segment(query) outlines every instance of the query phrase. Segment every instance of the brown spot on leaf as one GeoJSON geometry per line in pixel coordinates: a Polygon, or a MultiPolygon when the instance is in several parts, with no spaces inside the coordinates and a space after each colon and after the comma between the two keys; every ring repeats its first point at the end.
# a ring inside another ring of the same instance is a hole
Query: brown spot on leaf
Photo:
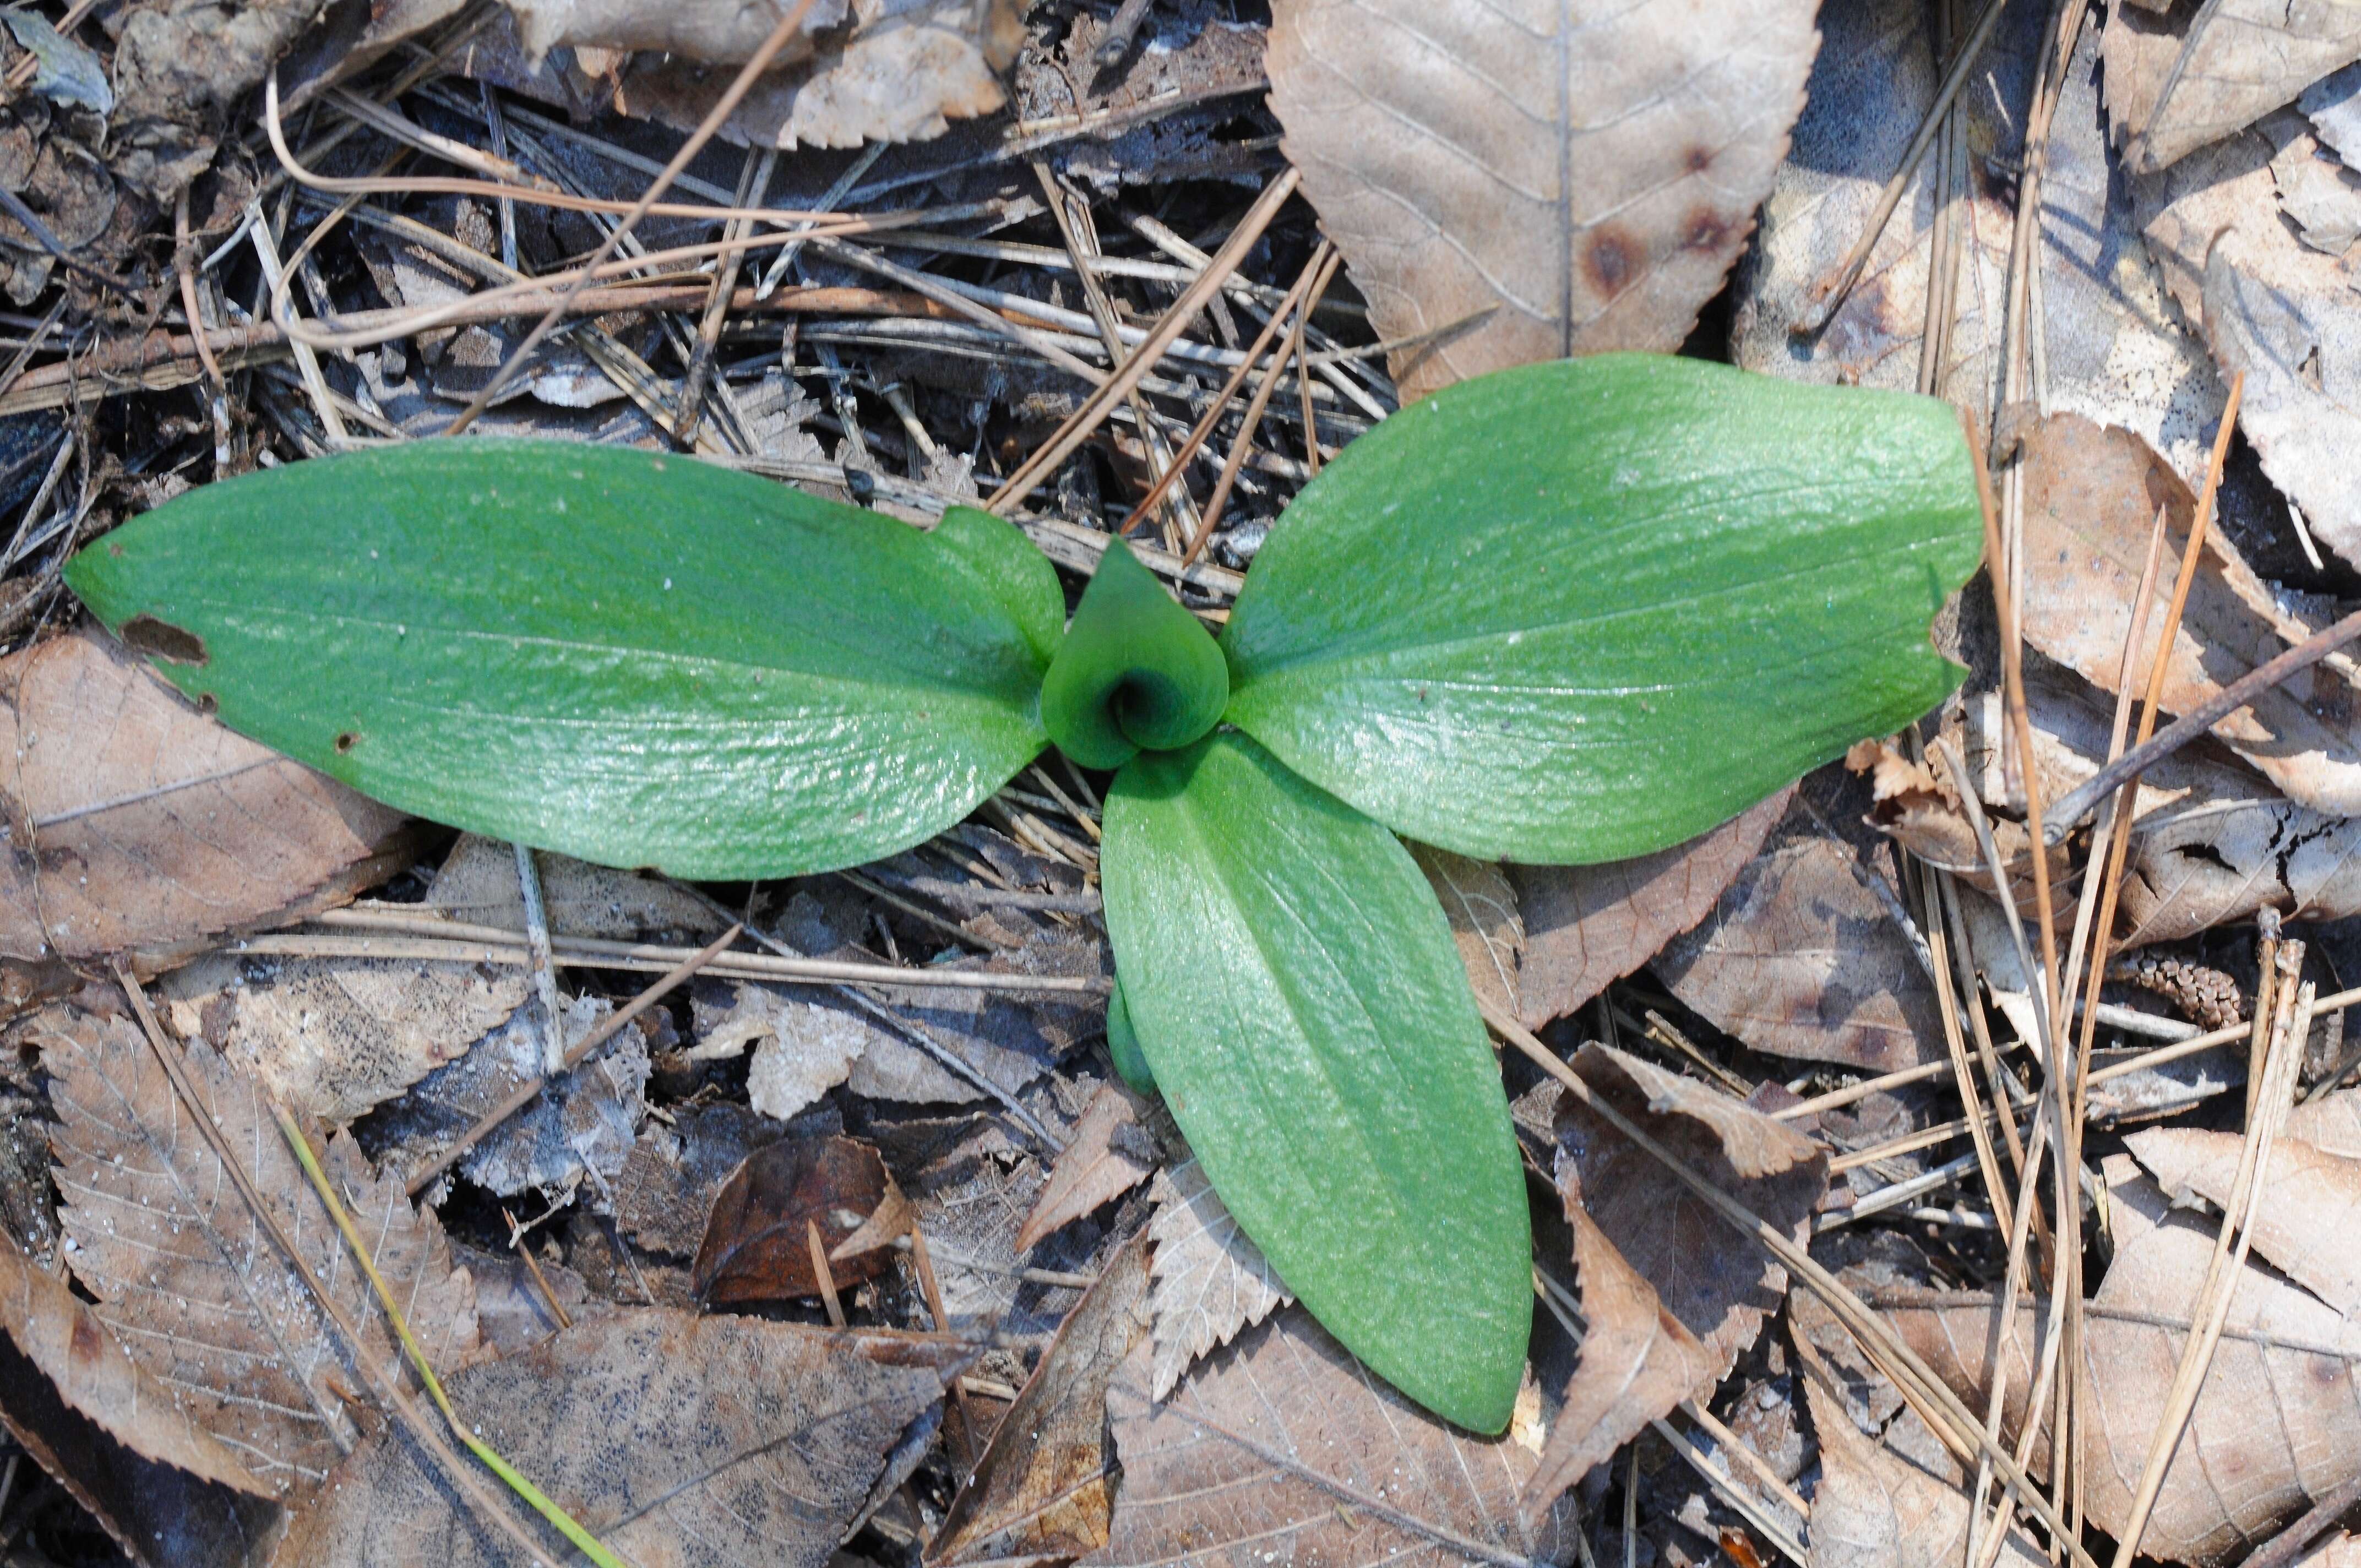
{"type": "Polygon", "coordinates": [[[201,666],[208,663],[209,655],[203,640],[193,633],[143,612],[127,620],[118,631],[122,641],[136,651],[181,664],[201,666]]]}
{"type": "Polygon", "coordinates": [[[1581,265],[1589,282],[1599,294],[1609,299],[1620,293],[1637,277],[1645,256],[1638,241],[1622,229],[1611,226],[1599,229],[1585,248],[1581,265]]]}
{"type": "Polygon", "coordinates": [[[1697,207],[1686,219],[1682,230],[1684,246],[1689,249],[1710,252],[1719,249],[1731,235],[1733,225],[1728,216],[1708,203],[1697,207]]]}
{"type": "Polygon", "coordinates": [[[348,730],[338,733],[333,743],[335,751],[339,754],[349,753],[357,743],[359,738],[356,732],[348,730]]]}
{"type": "Polygon", "coordinates": [[[1713,150],[1702,145],[1693,145],[1686,151],[1685,158],[1686,166],[1691,172],[1703,172],[1711,167],[1714,157],[1713,150]]]}
{"type": "Polygon", "coordinates": [[[104,1333],[93,1313],[85,1309],[73,1313],[70,1342],[70,1354],[76,1363],[84,1365],[95,1364],[104,1349],[105,1343],[104,1333]]]}

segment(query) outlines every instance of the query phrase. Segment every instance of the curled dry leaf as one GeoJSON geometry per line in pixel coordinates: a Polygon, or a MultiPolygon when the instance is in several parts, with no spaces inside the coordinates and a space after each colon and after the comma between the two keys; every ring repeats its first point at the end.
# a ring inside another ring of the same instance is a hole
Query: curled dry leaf
{"type": "Polygon", "coordinates": [[[1521,1014],[1521,968],[1525,933],[1517,894],[1501,865],[1409,840],[1408,847],[1433,889],[1444,911],[1473,988],[1479,998],[1514,1014],[1521,1014]]]}
{"type": "Polygon", "coordinates": [[[1811,0],[1734,0],[1705,10],[1688,0],[1497,8],[1466,0],[1287,0],[1275,5],[1267,63],[1286,149],[1386,338],[1434,332],[1488,311],[1480,325],[1394,355],[1393,374],[1407,398],[1504,366],[1606,350],[1677,348],[1743,247],[1798,111],[1818,39],[1811,0]]]}
{"type": "Polygon", "coordinates": [[[169,1464],[199,1478],[258,1496],[271,1496],[273,1490],[252,1476],[235,1451],[199,1423],[170,1386],[129,1356],[90,1304],[76,1297],[64,1281],[38,1268],[7,1239],[0,1236],[0,1331],[68,1407],[95,1423],[118,1442],[148,1459],[169,1464]]]}
{"type": "Polygon", "coordinates": [[[351,1121],[464,1054],[487,1034],[506,1023],[530,993],[531,981],[522,969],[399,959],[246,959],[217,954],[174,971],[162,981],[167,1014],[183,1038],[202,1036],[240,1070],[258,1077],[271,1096],[302,1115],[335,1124],[351,1121]]]}
{"type": "Polygon", "coordinates": [[[1153,1139],[1140,1124],[1132,1097],[1123,1088],[1111,1084],[1099,1088],[1074,1127],[1065,1149],[1055,1159],[1048,1179],[1014,1244],[1020,1252],[1029,1250],[1044,1238],[1148,1179],[1157,1169],[1157,1152],[1153,1139]]]}
{"type": "Polygon", "coordinates": [[[1106,1545],[1112,1505],[1106,1430],[1108,1385],[1150,1326],[1144,1236],[1136,1236],[1118,1250],[1060,1328],[1037,1368],[1002,1420],[926,1554],[926,1563],[942,1568],[1013,1560],[1072,1559],[1106,1545]]]}
{"type": "Polygon", "coordinates": [[[1736,874],[1702,923],[1668,941],[1652,967],[1680,1001],[1759,1051],[1884,1071],[1915,1065],[1942,1039],[1925,959],[1892,882],[1887,850],[1869,834],[1869,848],[1839,837],[1822,824],[1859,817],[1861,808],[1848,802],[1830,811],[1817,811],[1799,798],[1761,851],[1736,874]]]}
{"type": "MultiPolygon", "coordinates": [[[[2308,1292],[2251,1260],[2238,1281],[2224,1331],[2142,1541],[2143,1553],[2211,1568],[2231,1562],[2361,1474],[2361,1332],[2308,1292]]],[[[2091,1398],[2081,1455],[2088,1518],[2102,1530],[2119,1533],[2190,1331],[2191,1313],[2212,1260],[2215,1223],[2174,1212],[2156,1184],[2112,1161],[2108,1171],[2116,1252],[2099,1290],[2086,1307],[2083,1343],[2091,1398]]],[[[1965,1398],[1982,1400],[1995,1306],[1989,1296],[1928,1294],[1884,1299],[1886,1320],[1965,1398]]],[[[2004,1433],[2013,1439],[2046,1321],[2046,1302],[2026,1304],[2004,1349],[2010,1370],[2004,1433]]]]}
{"type": "MultiPolygon", "coordinates": [[[[59,1008],[38,1014],[31,1030],[50,1077],[61,1219],[75,1275],[99,1301],[95,1311],[143,1368],[184,1393],[192,1420],[244,1454],[247,1470],[285,1497],[313,1486],[359,1437],[344,1396],[363,1385],[346,1359],[357,1352],[383,1367],[401,1356],[378,1304],[281,1136],[258,1086],[202,1046],[184,1052],[184,1067],[203,1108],[247,1165],[255,1188],[363,1342],[349,1348],[255,1217],[135,1024],[59,1008]]],[[[345,1199],[431,1365],[446,1373],[472,1356],[478,1343],[471,1277],[455,1265],[435,1216],[412,1210],[396,1176],[377,1176],[348,1135],[329,1141],[321,1162],[345,1199]]]]}
{"type": "MultiPolygon", "coordinates": [[[[965,1348],[888,1332],[835,1332],[736,1316],[700,1318],[680,1310],[620,1310],[577,1324],[525,1354],[474,1366],[445,1381],[450,1400],[481,1438],[592,1533],[636,1567],[822,1568],[862,1507],[890,1448],[931,1409],[965,1348]]],[[[277,1561],[340,1568],[494,1568],[519,1561],[508,1540],[477,1519],[397,1424],[377,1431],[291,1524],[277,1561]]],[[[555,1530],[520,1507],[517,1511],[550,1562],[573,1561],[573,1550],[555,1530]]]]}
{"type": "MultiPolygon", "coordinates": [[[[1825,305],[1821,289],[1846,258],[1927,114],[1946,64],[1930,51],[1935,34],[1916,0],[1837,0],[1822,9],[1825,41],[1814,68],[1807,105],[1763,211],[1759,246],[1738,276],[1731,352],[1741,367],[1784,378],[1906,389],[1919,387],[1930,282],[1950,277],[1932,258],[1942,159],[1938,152],[1924,159],[1852,291],[1817,335],[1793,334],[1825,305]]],[[[2053,117],[2042,189],[2044,218],[2033,237],[2047,364],[2047,406],[2134,430],[2166,452],[2184,474],[2199,472],[2225,394],[2202,344],[2175,323],[2156,271],[2140,255],[2138,226],[2107,145],[2095,65],[2098,28],[2086,27],[2053,117]]],[[[1998,403],[2015,210],[2015,183],[1989,174],[2023,158],[2024,106],[2049,42],[2049,13],[2036,5],[2008,8],[1957,101],[1965,123],[1957,227],[1962,241],[1945,352],[1931,366],[1935,390],[1967,407],[1998,403]]]]}
{"type": "Polygon", "coordinates": [[[275,923],[340,903],[391,869],[404,817],[223,728],[166,685],[119,643],[77,632],[0,659],[0,805],[7,852],[0,857],[0,954],[22,959],[84,959],[130,950],[148,967],[167,967],[224,932],[275,923]]]}
{"type": "MultiPolygon", "coordinates": [[[[2317,542],[2351,562],[2361,558],[2361,481],[2350,458],[2356,431],[2361,431],[2361,321],[2352,308],[2351,273],[2345,264],[2306,245],[2282,208],[2272,164],[2282,156],[2312,157],[2320,146],[2301,115],[2284,110],[2134,186],[2146,241],[2182,315],[2199,325],[2224,371],[2244,368],[2248,378],[2239,422],[2268,476],[2299,509],[2317,542]]],[[[2361,20],[2361,5],[2345,7],[2361,20]]]]}
{"type": "MultiPolygon", "coordinates": [[[[1998,896],[1993,876],[1948,770],[1939,774],[1928,766],[1909,760],[1885,741],[1863,740],[1846,758],[1847,768],[1868,774],[1873,803],[1867,819],[1923,862],[1952,873],[1988,895],[1998,896]]],[[[2015,895],[2022,905],[2031,898],[2031,839],[2026,825],[2002,817],[1987,822],[2015,895]]],[[[2066,886],[2071,871],[2070,851],[2062,844],[2049,853],[2054,883],[2066,886]]]]}
{"type": "Polygon", "coordinates": [[[1551,1428],[1539,1467],[1526,1484],[1523,1504],[1529,1513],[1538,1512],[1681,1400],[1719,1380],[1723,1369],[1720,1358],[1702,1345],[1681,1321],[1665,1311],[1653,1288],[1626,1260],[1584,1210],[1575,1180],[1561,1181],[1566,1215],[1574,1233],[1573,1253],[1579,1302],[1587,1330],[1574,1373],[1551,1428]]]}
{"type": "Polygon", "coordinates": [[[751,1155],[718,1192],[692,1270],[694,1288],[708,1308],[818,1296],[820,1292],[807,1227],[817,1223],[824,1249],[829,1250],[831,1280],[840,1288],[875,1277],[892,1255],[880,1248],[839,1259],[833,1251],[885,1201],[894,1186],[875,1148],[850,1138],[833,1137],[787,1139],[768,1145],[751,1155]]]}
{"type": "MultiPolygon", "coordinates": [[[[2155,516],[2162,509],[2169,521],[2155,599],[2169,602],[2195,510],[2195,494],[2138,435],[2059,414],[2025,429],[2021,447],[2026,558],[2041,565],[2025,585],[2024,634],[2034,646],[2104,690],[2114,691],[2155,516]]],[[[2351,679],[2323,663],[2298,674],[2214,726],[2213,730],[2298,803],[2342,815],[2361,813],[2361,747],[2351,723],[2361,698],[2351,679]]],[[[2334,616],[2308,618],[2284,608],[2218,530],[2211,528],[2167,666],[2161,706],[2167,713],[2189,712],[2229,683],[2323,626],[2334,616]]]]}
{"type": "MultiPolygon", "coordinates": [[[[2351,1239],[2361,1231],[2361,1161],[2334,1154],[2291,1136],[2276,1140],[2268,1166],[2258,1177],[2263,1185],[2252,1245],[2255,1252],[2342,1314],[2361,1310],[2361,1258],[2351,1239]]],[[[2218,1212],[2227,1204],[2234,1188],[2245,1140],[2239,1135],[2194,1128],[2157,1128],[2131,1134],[2126,1140],[2134,1155],[2176,1203],[2202,1198],[2218,1212]]]]}
{"type": "Polygon", "coordinates": [[[1152,1399],[1165,1400],[1194,1361],[1293,1299],[1258,1249],[1237,1225],[1192,1157],[1157,1174],[1150,1190],[1158,1208],[1148,1232],[1155,1246],[1151,1264],[1154,1328],[1148,1391],[1152,1399]]]}
{"type": "Polygon", "coordinates": [[[1137,1345],[1109,1387],[1107,1408],[1123,1470],[1108,1545],[1082,1561],[1093,1568],[1148,1568],[1275,1553],[1286,1561],[1358,1568],[1441,1568],[1456,1564],[1539,1565],[1559,1562],[1573,1549],[1574,1508],[1563,1502],[1528,1523],[1517,1503],[1539,1460],[1521,1436],[1475,1439],[1411,1405],[1328,1338],[1301,1308],[1290,1308],[1203,1365],[1168,1402],[1149,1398],[1152,1345],[1137,1345]]]}
{"type": "Polygon", "coordinates": [[[2281,0],[2213,0],[2201,6],[2161,11],[2122,0],[2112,0],[2103,36],[2106,102],[2126,167],[2136,173],[2150,173],[2248,126],[2275,109],[2295,102],[2308,85],[2361,57],[2361,6],[2345,0],[2291,5],[2281,0]]]}
{"type": "MultiPolygon", "coordinates": [[[[1727,1223],[1646,1153],[1570,1095],[1558,1102],[1558,1181],[1570,1211],[1577,1205],[1658,1297],[1664,1310],[1707,1350],[1716,1377],[1727,1372],[1786,1293],[1785,1271],[1738,1240],[1727,1223]]],[[[1598,1096],[1765,1221],[1801,1241],[1807,1218],[1828,1186],[1828,1154],[1794,1128],[1715,1090],[1601,1045],[1584,1046],[1571,1065],[1598,1096]]]]}
{"type": "Polygon", "coordinates": [[[1513,866],[1509,869],[1519,894],[1524,940],[1521,970],[1521,1021],[1535,1029],[1582,1006],[1611,982],[1648,963],[1671,938],[1691,928],[1713,911],[1716,902],[1784,816],[1793,794],[1784,789],[1696,839],[1650,855],[1587,866],[1563,867],[1513,866]]]}
{"type": "MultiPolygon", "coordinates": [[[[1858,1429],[1842,1398],[1808,1375],[1804,1381],[1813,1428],[1819,1440],[1820,1479],[1813,1496],[1810,1526],[1811,1568],[1944,1568],[1961,1560],[1972,1508],[1965,1493],[1951,1478],[1933,1475],[1858,1429]]],[[[2019,1532],[2011,1530],[2001,1558],[2014,1568],[2033,1568],[2048,1559],[2019,1532]]]]}

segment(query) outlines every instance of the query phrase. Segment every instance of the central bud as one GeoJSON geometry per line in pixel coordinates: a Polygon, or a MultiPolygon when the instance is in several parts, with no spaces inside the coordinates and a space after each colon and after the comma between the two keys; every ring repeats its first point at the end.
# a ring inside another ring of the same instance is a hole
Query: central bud
{"type": "Polygon", "coordinates": [[[1225,658],[1204,627],[1174,599],[1118,537],[1110,542],[1047,673],[1040,697],[1043,724],[1052,740],[1077,764],[1096,769],[1117,769],[1142,750],[1174,750],[1190,744],[1212,729],[1228,703],[1229,685],[1225,658]]]}

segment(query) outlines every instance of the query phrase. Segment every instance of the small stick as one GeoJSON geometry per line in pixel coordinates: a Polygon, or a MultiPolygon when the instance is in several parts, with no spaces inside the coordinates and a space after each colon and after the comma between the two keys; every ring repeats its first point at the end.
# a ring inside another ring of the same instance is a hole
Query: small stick
{"type": "Polygon", "coordinates": [[[544,899],[533,850],[521,840],[512,845],[535,992],[543,1011],[543,1069],[544,1076],[555,1074],[565,1056],[564,1027],[565,1015],[557,987],[544,899]]]}
{"type": "Polygon", "coordinates": [[[735,925],[704,948],[679,964],[591,1030],[560,1055],[555,1069],[521,1086],[469,1128],[451,1146],[412,1175],[405,1183],[405,1192],[414,1197],[493,1130],[533,1099],[557,1074],[572,1069],[633,1019],[720,954],[744,929],[735,925]]]}
{"type": "Polygon", "coordinates": [[[1106,32],[1093,52],[1093,63],[1103,70],[1118,65],[1126,55],[1147,16],[1152,0],[1124,0],[1108,24],[1106,32]]]}
{"type": "Polygon", "coordinates": [[[818,1288],[830,1325],[840,1330],[847,1326],[847,1321],[830,1267],[823,1237],[816,1219],[807,1217],[807,1242],[818,1288]]]}
{"type": "MultiPolygon", "coordinates": [[[[911,1214],[908,1239],[927,1305],[938,1334],[949,1335],[951,1330],[921,1227],[915,1212],[911,1214]]],[[[972,1474],[976,1461],[973,1414],[965,1387],[954,1383],[953,1393],[961,1413],[961,1442],[968,1470],[972,1474]]]]}
{"type": "Polygon", "coordinates": [[[1197,532],[1180,556],[1183,565],[1192,564],[1213,538],[1246,453],[1252,448],[1261,419],[1287,360],[1300,346],[1312,306],[1341,262],[1341,255],[1322,242],[1327,254],[1307,293],[1298,305],[1288,340],[1268,365],[1246,411],[1240,430],[1204,510],[1197,532]]]}
{"type": "Polygon", "coordinates": [[[520,1225],[511,1212],[503,1205],[501,1212],[503,1219],[510,1228],[511,1248],[524,1263],[561,1331],[571,1327],[572,1321],[559,1299],[537,1259],[524,1244],[525,1228],[520,1225]]]}

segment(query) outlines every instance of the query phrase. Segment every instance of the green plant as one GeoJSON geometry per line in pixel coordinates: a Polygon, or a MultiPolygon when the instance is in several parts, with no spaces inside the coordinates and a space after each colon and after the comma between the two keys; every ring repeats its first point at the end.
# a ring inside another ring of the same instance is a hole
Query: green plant
{"type": "Polygon", "coordinates": [[[1218,643],[1115,541],[1071,619],[1049,564],[1006,521],[956,508],[930,532],[685,459],[561,444],[438,442],[307,463],[193,491],[85,549],[67,576],[94,612],[232,726],[409,811],[593,860],[733,880],[815,872],[896,852],[956,822],[1053,741],[1083,766],[1117,770],[1106,793],[1102,881],[1118,973],[1108,1033],[1118,1067],[1158,1084],[1224,1201],[1319,1321],[1381,1376],[1454,1422],[1495,1432],[1509,1420],[1531,1325],[1529,1212],[1494,1058],[1442,911],[1397,832],[1476,856],[1577,863],[1651,851],[1705,829],[1846,747],[1925,713],[1958,678],[1927,641],[1928,620],[1977,563],[1981,532],[1967,452],[1949,408],[1925,398],[1788,385],[1686,359],[1609,355],[1509,370],[1440,391],[1357,441],[1302,492],[1262,549],[1218,643]]]}

